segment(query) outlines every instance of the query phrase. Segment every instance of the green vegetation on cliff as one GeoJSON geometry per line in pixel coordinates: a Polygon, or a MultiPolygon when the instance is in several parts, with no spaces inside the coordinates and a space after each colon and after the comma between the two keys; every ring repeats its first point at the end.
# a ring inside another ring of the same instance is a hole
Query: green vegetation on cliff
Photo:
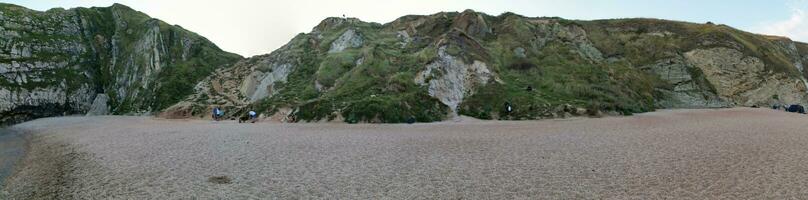
{"type": "Polygon", "coordinates": [[[87,112],[97,93],[110,96],[109,107],[114,114],[136,114],[162,111],[169,116],[206,116],[212,106],[224,107],[232,117],[254,109],[267,116],[294,121],[342,120],[348,122],[372,122],[395,123],[410,121],[431,122],[462,115],[485,119],[521,120],[566,117],[573,115],[630,114],[650,111],[660,108],[693,108],[808,103],[804,63],[808,63],[808,45],[785,38],[748,33],[723,25],[691,23],[652,19],[620,19],[587,21],[526,17],[511,13],[494,16],[472,11],[439,13],[425,16],[405,16],[387,24],[369,23],[350,18],[327,18],[308,33],[301,33],[283,47],[269,54],[245,59],[223,51],[205,38],[177,26],[173,26],[119,4],[100,8],[52,9],[44,13],[8,4],[0,4],[0,87],[0,122],[52,115],[87,112]]]}
{"type": "Polygon", "coordinates": [[[323,42],[318,45],[301,41],[310,41],[314,35],[302,35],[295,38],[290,44],[293,49],[299,50],[296,55],[300,57],[301,62],[296,64],[297,68],[288,76],[288,82],[280,84],[280,94],[262,101],[257,105],[267,111],[281,107],[295,107],[299,109],[295,116],[297,120],[306,121],[332,120],[340,116],[347,122],[370,121],[390,123],[403,122],[412,116],[418,121],[427,122],[441,120],[446,113],[446,108],[428,95],[426,89],[416,85],[412,80],[428,61],[420,52],[408,52],[416,49],[399,49],[395,36],[378,32],[382,27],[376,24],[357,23],[333,28],[339,30],[323,32],[323,42]],[[332,42],[350,28],[360,34],[364,41],[363,48],[345,50],[341,52],[328,52],[332,42]],[[317,84],[323,86],[318,91],[317,84]]]}
{"type": "MultiPolygon", "coordinates": [[[[758,35],[737,30],[724,25],[700,24],[652,19],[628,19],[580,21],[557,18],[531,18],[509,13],[493,16],[471,11],[442,13],[425,16],[406,16],[386,24],[367,23],[356,19],[328,18],[308,33],[298,35],[287,45],[269,55],[253,57],[229,69],[228,75],[218,74],[206,79],[207,90],[199,91],[188,100],[198,109],[208,106],[222,106],[235,110],[234,115],[254,109],[269,115],[285,116],[295,121],[343,120],[347,122],[405,122],[411,117],[423,122],[442,120],[457,114],[486,119],[533,119],[566,117],[570,115],[632,114],[662,108],[695,107],[717,107],[782,103],[805,103],[805,93],[804,80],[805,72],[801,71],[802,63],[808,63],[808,46],[782,38],[758,35]],[[757,61],[763,65],[763,70],[755,71],[757,61]],[[224,89],[212,90],[214,81],[224,89]],[[507,113],[505,105],[511,105],[513,110],[507,113]],[[787,100],[770,96],[788,96],[787,100]],[[748,77],[737,81],[732,77],[748,77]],[[715,70],[726,71],[716,75],[715,70]]],[[[189,108],[183,104],[166,111],[170,113],[189,108]]]]}
{"type": "Polygon", "coordinates": [[[83,113],[88,110],[96,94],[105,93],[112,97],[108,103],[113,114],[137,114],[160,110],[174,104],[193,92],[193,86],[218,68],[228,66],[242,58],[235,54],[225,52],[203,37],[177,26],[173,26],[120,4],[107,7],[56,9],[40,12],[9,4],[0,4],[0,69],[0,84],[4,88],[0,115],[8,116],[0,119],[0,124],[38,117],[46,105],[58,104],[59,110],[48,111],[50,115],[68,113],[83,113]]]}

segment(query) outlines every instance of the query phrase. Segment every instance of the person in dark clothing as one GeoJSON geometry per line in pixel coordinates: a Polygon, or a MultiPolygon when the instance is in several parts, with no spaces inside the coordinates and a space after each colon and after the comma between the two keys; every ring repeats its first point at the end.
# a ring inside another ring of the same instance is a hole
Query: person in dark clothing
{"type": "Polygon", "coordinates": [[[800,105],[795,104],[790,106],[787,109],[788,112],[791,112],[805,114],[805,109],[804,107],[800,105]]]}
{"type": "Polygon", "coordinates": [[[257,118],[257,114],[256,112],[251,110],[251,111],[248,112],[249,120],[253,120],[253,123],[257,118]]]}
{"type": "Polygon", "coordinates": [[[413,124],[417,121],[415,117],[413,116],[409,116],[406,121],[406,123],[411,124],[413,124]]]}
{"type": "Polygon", "coordinates": [[[248,123],[246,122],[255,123],[257,120],[257,113],[254,111],[249,111],[247,114],[239,118],[239,123],[248,123]]]}
{"type": "Polygon", "coordinates": [[[222,116],[223,116],[223,113],[219,107],[215,107],[213,110],[212,114],[212,118],[216,121],[220,121],[222,116]]]}
{"type": "Polygon", "coordinates": [[[504,109],[506,113],[510,113],[513,112],[513,108],[510,102],[506,102],[504,106],[504,109]]]}

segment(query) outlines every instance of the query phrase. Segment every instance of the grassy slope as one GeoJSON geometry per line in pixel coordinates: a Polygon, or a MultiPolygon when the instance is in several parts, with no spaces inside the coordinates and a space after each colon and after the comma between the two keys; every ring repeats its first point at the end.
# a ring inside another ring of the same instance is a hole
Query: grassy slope
{"type": "Polygon", "coordinates": [[[702,24],[653,19],[618,19],[612,20],[580,21],[576,22],[586,27],[591,39],[599,49],[607,55],[623,56],[636,65],[650,64],[656,60],[668,57],[668,52],[676,52],[681,53],[698,48],[708,48],[717,47],[738,48],[733,44],[741,44],[740,48],[746,55],[761,58],[769,69],[778,72],[794,75],[798,74],[792,63],[782,51],[777,51],[778,46],[774,44],[775,40],[768,37],[738,30],[724,25],[702,24]],[[655,37],[645,33],[657,32],[666,31],[674,33],[674,37],[655,37]],[[626,30],[618,34],[607,33],[608,28],[618,28],[626,30]]]}
{"type": "Polygon", "coordinates": [[[281,93],[258,104],[259,110],[272,110],[282,107],[299,107],[298,119],[304,121],[313,121],[336,118],[340,113],[333,113],[340,110],[343,118],[348,122],[373,121],[392,123],[405,121],[410,115],[423,122],[440,120],[447,109],[436,100],[428,96],[425,88],[417,86],[412,80],[415,74],[422,69],[431,58],[424,58],[424,53],[414,51],[427,51],[414,48],[402,49],[393,46],[399,45],[392,33],[382,31],[379,24],[360,23],[351,25],[344,25],[325,32],[321,43],[312,43],[315,34],[300,34],[289,44],[300,61],[296,70],[291,73],[287,83],[283,84],[281,93]],[[342,52],[327,54],[331,43],[350,27],[360,33],[365,40],[365,46],[359,49],[348,49],[342,52]],[[325,92],[319,92],[314,88],[315,80],[332,89],[325,92]],[[362,57],[364,61],[361,65],[355,66],[356,61],[362,57]]]}
{"type": "MultiPolygon", "coordinates": [[[[493,66],[505,84],[492,84],[482,88],[476,95],[468,98],[461,106],[461,113],[467,115],[485,119],[530,119],[552,117],[558,106],[565,104],[597,110],[613,110],[628,114],[653,110],[653,99],[652,92],[654,84],[652,77],[633,69],[626,63],[593,63],[583,58],[563,41],[554,40],[548,42],[542,47],[532,47],[530,40],[538,27],[525,21],[522,17],[506,14],[490,20],[499,22],[499,35],[494,39],[486,40],[486,47],[493,56],[493,66]],[[525,48],[528,56],[524,58],[517,58],[513,52],[518,47],[525,48]],[[514,111],[506,115],[503,111],[506,101],[514,106],[514,111]],[[529,92],[528,87],[534,89],[529,92]]],[[[560,23],[575,23],[563,19],[560,23]]]]}

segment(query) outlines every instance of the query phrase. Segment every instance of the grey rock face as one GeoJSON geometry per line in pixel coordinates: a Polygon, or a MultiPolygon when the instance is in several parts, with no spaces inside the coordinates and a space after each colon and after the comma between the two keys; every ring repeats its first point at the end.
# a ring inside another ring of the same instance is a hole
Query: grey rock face
{"type": "Polygon", "coordinates": [[[797,46],[796,42],[786,39],[779,39],[781,40],[776,40],[775,44],[778,44],[782,50],[791,62],[793,62],[794,66],[800,73],[800,78],[802,82],[806,84],[806,88],[808,88],[808,70],[805,69],[805,65],[808,64],[808,52],[801,52],[797,46]]]}
{"type": "Polygon", "coordinates": [[[527,51],[523,48],[521,47],[517,47],[519,48],[514,49],[514,55],[519,58],[525,58],[527,57],[526,52],[527,51]]]}
{"type": "MultiPolygon", "coordinates": [[[[0,118],[0,124],[17,122],[33,118],[69,114],[83,114],[89,111],[93,102],[107,97],[107,111],[118,114],[137,113],[147,113],[166,99],[158,94],[164,85],[159,76],[172,75],[163,73],[166,68],[175,68],[189,59],[200,59],[191,52],[208,51],[202,60],[224,58],[216,53],[201,48],[217,49],[214,45],[187,31],[174,27],[118,4],[107,8],[97,8],[53,9],[46,12],[41,12],[3,3],[0,8],[0,64],[0,115],[13,117],[0,118]]],[[[196,62],[197,69],[209,68],[207,62],[196,62]]]]}
{"type": "Polygon", "coordinates": [[[401,48],[405,48],[408,45],[413,41],[413,39],[409,34],[407,31],[398,31],[397,33],[397,37],[400,41],[399,43],[401,46],[401,48]]]}
{"type": "Polygon", "coordinates": [[[490,71],[485,63],[478,61],[468,64],[462,60],[446,53],[445,47],[441,47],[438,51],[439,56],[437,60],[429,64],[424,71],[418,73],[414,81],[418,84],[428,86],[429,95],[438,99],[452,110],[452,114],[456,117],[458,105],[463,101],[466,96],[472,95],[475,87],[481,85],[487,84],[489,80],[493,79],[495,75],[490,71]]]}
{"type": "Polygon", "coordinates": [[[275,83],[278,82],[286,82],[287,77],[293,68],[292,64],[272,64],[272,71],[267,73],[256,71],[250,74],[242,83],[242,89],[243,95],[247,96],[251,102],[257,101],[267,97],[275,93],[276,92],[275,83]]]}
{"type": "Polygon", "coordinates": [[[660,92],[665,93],[668,97],[657,103],[657,107],[668,108],[713,108],[728,107],[729,103],[721,99],[707,86],[704,77],[692,77],[693,70],[701,70],[688,64],[682,55],[669,59],[661,60],[657,63],[643,68],[647,69],[669,83],[673,88],[670,90],[660,90],[660,92]]]}
{"type": "Polygon", "coordinates": [[[688,62],[702,70],[707,80],[714,86],[719,97],[736,105],[750,106],[755,105],[767,105],[777,101],[788,104],[806,104],[806,85],[803,80],[791,77],[781,73],[777,73],[765,70],[763,61],[759,58],[747,56],[738,50],[720,47],[709,49],[699,49],[688,52],[684,55],[688,62]]]}
{"type": "Polygon", "coordinates": [[[584,58],[592,62],[600,62],[604,60],[602,52],[596,48],[589,39],[586,30],[576,25],[564,25],[554,20],[532,20],[531,23],[537,25],[537,38],[529,45],[532,45],[534,49],[542,49],[549,41],[561,41],[576,50],[575,52],[584,58]]]}
{"type": "Polygon", "coordinates": [[[363,46],[363,39],[361,35],[352,29],[348,29],[338,38],[333,42],[332,42],[330,50],[327,52],[332,53],[340,52],[348,48],[357,48],[363,46]]]}
{"type": "Polygon", "coordinates": [[[19,7],[7,7],[0,15],[4,19],[0,23],[0,87],[0,120],[0,124],[19,122],[34,116],[40,116],[59,115],[69,113],[79,113],[86,110],[89,106],[87,99],[91,99],[94,94],[91,90],[89,74],[83,72],[84,66],[87,60],[82,55],[90,52],[88,46],[77,37],[81,35],[77,21],[79,17],[76,13],[62,10],[54,10],[45,14],[19,7]],[[31,38],[38,35],[49,36],[48,40],[31,38]],[[39,18],[32,19],[32,15],[39,18]]]}
{"type": "Polygon", "coordinates": [[[466,10],[456,17],[452,26],[457,29],[461,30],[470,35],[477,37],[484,37],[488,35],[492,34],[492,30],[482,15],[472,10],[466,10]]]}
{"type": "Polygon", "coordinates": [[[87,113],[86,115],[89,116],[107,115],[110,114],[109,111],[109,107],[107,103],[109,99],[109,97],[105,94],[97,94],[94,100],[90,109],[87,113]]]}

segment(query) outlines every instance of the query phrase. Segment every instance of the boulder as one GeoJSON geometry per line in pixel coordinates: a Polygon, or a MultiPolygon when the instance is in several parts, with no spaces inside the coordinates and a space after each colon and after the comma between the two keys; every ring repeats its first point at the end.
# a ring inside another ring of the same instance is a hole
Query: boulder
{"type": "Polygon", "coordinates": [[[111,113],[109,113],[109,108],[108,103],[109,99],[108,95],[101,93],[103,94],[97,94],[89,110],[86,115],[89,116],[107,115],[111,113]]]}

